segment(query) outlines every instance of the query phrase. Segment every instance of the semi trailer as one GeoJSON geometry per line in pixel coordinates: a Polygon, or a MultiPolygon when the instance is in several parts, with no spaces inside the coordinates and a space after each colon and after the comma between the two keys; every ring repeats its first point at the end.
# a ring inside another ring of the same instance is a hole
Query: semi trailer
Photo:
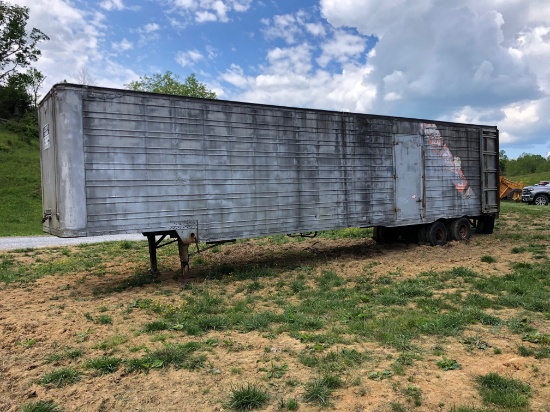
{"type": "Polygon", "coordinates": [[[200,242],[210,244],[276,234],[297,234],[352,227],[374,227],[374,240],[386,244],[408,236],[433,245],[443,245],[449,240],[464,240],[470,238],[471,228],[482,234],[492,233],[499,210],[498,127],[408,118],[194,98],[62,83],[55,85],[39,104],[43,222],[44,232],[61,237],[71,237],[129,233],[142,233],[148,240],[151,270],[158,271],[156,251],[166,241],[177,241],[183,273],[188,272],[188,246],[200,242]]]}

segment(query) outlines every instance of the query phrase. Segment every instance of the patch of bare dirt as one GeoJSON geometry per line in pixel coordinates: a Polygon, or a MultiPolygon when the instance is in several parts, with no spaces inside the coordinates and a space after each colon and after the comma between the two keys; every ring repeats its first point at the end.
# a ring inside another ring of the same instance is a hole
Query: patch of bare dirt
{"type": "MultiPolygon", "coordinates": [[[[152,311],[127,309],[141,299],[150,299],[161,304],[179,305],[183,296],[192,293],[192,287],[183,287],[177,276],[178,261],[175,255],[164,259],[163,266],[175,269],[163,274],[157,283],[110,293],[97,293],[111,289],[144,268],[142,264],[128,263],[121,259],[110,262],[104,275],[47,276],[25,285],[10,285],[3,288],[0,303],[0,411],[18,411],[26,403],[37,400],[52,400],[67,411],[225,411],[232,390],[246,383],[256,384],[270,393],[271,398],[264,411],[280,410],[281,400],[298,399],[301,411],[318,411],[320,406],[302,401],[305,383],[318,377],[318,373],[299,362],[298,353],[312,346],[284,333],[272,334],[213,331],[200,336],[189,336],[177,331],[149,334],[139,332],[144,324],[160,318],[152,311]],[[100,375],[84,367],[85,360],[107,355],[128,359],[138,357],[163,345],[163,341],[172,343],[203,342],[207,360],[205,366],[192,371],[170,367],[152,370],[148,373],[127,373],[123,367],[110,374],[100,375]],[[38,383],[44,375],[56,368],[71,365],[83,371],[81,380],[75,384],[59,388],[38,383]],[[85,354],[77,360],[47,361],[52,355],[61,353],[67,348],[81,348],[85,354]],[[113,348],[101,348],[100,343],[114,337],[123,337],[125,342],[113,348]],[[268,377],[266,371],[281,365],[288,365],[281,378],[268,377]],[[103,313],[111,317],[113,324],[99,324],[88,320],[103,313]]],[[[476,375],[494,372],[528,383],[532,387],[531,411],[547,411],[550,404],[550,361],[520,356],[517,348],[522,336],[510,334],[506,328],[495,331],[486,326],[474,325],[460,339],[425,337],[414,343],[421,348],[421,359],[406,368],[405,373],[378,380],[368,379],[373,371],[389,370],[399,354],[396,350],[371,342],[357,341],[346,346],[368,354],[367,360],[343,374],[344,387],[333,392],[330,411],[392,411],[392,405],[399,404],[416,411],[448,411],[452,405],[482,405],[474,380],[476,375]],[[457,370],[443,371],[434,363],[442,357],[434,350],[443,345],[447,358],[456,360],[462,367],[457,370]],[[421,393],[421,405],[415,405],[410,393],[416,387],[421,393]],[[476,346],[475,340],[485,343],[476,346]]],[[[217,252],[207,252],[192,267],[193,282],[203,287],[210,285],[229,295],[247,292],[236,290],[247,282],[220,282],[208,275],[222,265],[233,267],[268,264],[272,268],[281,268],[280,278],[289,282],[295,277],[284,269],[290,265],[312,267],[315,274],[330,270],[353,280],[369,275],[373,282],[386,275],[400,280],[430,271],[439,272],[462,266],[488,276],[509,274],[512,262],[530,261],[530,254],[512,254],[511,250],[517,242],[490,236],[475,236],[468,242],[451,242],[442,248],[413,244],[376,245],[371,239],[346,239],[334,240],[318,238],[278,245],[264,239],[224,246],[217,252]],[[483,263],[480,257],[489,255],[497,260],[493,263],[483,263]]],[[[548,322],[540,318],[532,325],[542,333],[550,333],[548,322]]],[[[507,320],[522,312],[502,309],[497,315],[507,320]]],[[[261,293],[276,293],[276,287],[268,285],[261,293]]],[[[337,350],[344,345],[335,345],[326,350],[337,350]]]]}

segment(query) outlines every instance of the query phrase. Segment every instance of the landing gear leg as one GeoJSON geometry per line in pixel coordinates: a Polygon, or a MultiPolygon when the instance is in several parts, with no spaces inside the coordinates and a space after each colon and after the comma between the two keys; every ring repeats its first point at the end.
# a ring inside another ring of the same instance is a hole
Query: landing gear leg
{"type": "Polygon", "coordinates": [[[188,252],[189,244],[184,242],[178,235],[178,244],[179,256],[181,264],[182,281],[185,283],[189,282],[189,274],[190,270],[189,265],[189,254],[188,252]]]}
{"type": "Polygon", "coordinates": [[[153,234],[146,234],[148,241],[149,252],[150,260],[150,273],[154,276],[159,276],[160,272],[158,270],[157,255],[156,251],[157,247],[156,236],[153,234]]]}
{"type": "Polygon", "coordinates": [[[161,247],[166,246],[177,241],[178,245],[179,256],[181,264],[181,270],[184,282],[189,282],[189,254],[188,250],[190,244],[196,244],[198,249],[198,238],[196,234],[198,231],[197,222],[190,222],[186,228],[167,231],[148,232],[142,234],[148,238],[148,243],[150,259],[150,273],[154,276],[159,276],[160,274],[157,262],[157,249],[161,247]],[[161,242],[168,236],[173,240],[163,243],[161,242]],[[161,236],[159,240],[156,239],[157,236],[161,236]]]}

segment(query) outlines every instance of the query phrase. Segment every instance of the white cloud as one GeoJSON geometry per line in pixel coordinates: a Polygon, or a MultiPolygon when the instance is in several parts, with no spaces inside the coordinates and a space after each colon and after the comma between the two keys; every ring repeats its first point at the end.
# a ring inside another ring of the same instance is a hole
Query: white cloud
{"type": "Polygon", "coordinates": [[[229,8],[221,0],[217,0],[212,3],[212,9],[213,9],[220,20],[220,21],[227,22],[228,20],[227,13],[229,8]]]}
{"type": "Polygon", "coordinates": [[[212,60],[216,58],[218,55],[219,54],[217,49],[214,47],[210,45],[206,45],[205,47],[208,59],[212,60]]]}
{"type": "Polygon", "coordinates": [[[539,85],[546,93],[550,93],[550,19],[547,25],[539,25],[521,30],[518,35],[515,44],[510,48],[510,52],[514,54],[518,59],[522,59],[527,62],[532,71],[536,73],[539,85]]]}
{"type": "Polygon", "coordinates": [[[190,9],[198,6],[198,1],[194,0],[173,0],[172,2],[175,7],[186,9],[190,9]]]}
{"type": "Polygon", "coordinates": [[[401,71],[397,70],[392,73],[385,76],[383,80],[384,84],[385,96],[384,94],[383,99],[387,101],[398,100],[402,98],[401,92],[404,88],[408,82],[406,75],[401,71]]]}
{"type": "Polygon", "coordinates": [[[247,88],[253,84],[253,78],[247,78],[244,73],[243,69],[238,65],[232,64],[228,70],[221,76],[222,80],[238,88],[243,89],[247,88]]]}
{"type": "Polygon", "coordinates": [[[320,23],[305,23],[304,26],[307,32],[314,36],[319,37],[324,37],[326,34],[326,30],[324,25],[320,23]]]}
{"type": "Polygon", "coordinates": [[[377,90],[376,111],[387,114],[491,124],[498,124],[503,144],[527,144],[531,142],[548,140],[550,129],[545,111],[550,106],[546,94],[550,92],[550,3],[546,0],[525,1],[521,0],[456,0],[452,2],[440,2],[429,0],[320,0],[322,15],[335,27],[354,27],[364,35],[374,34],[378,39],[375,49],[369,52],[368,62],[373,66],[373,71],[365,80],[377,90]]]}
{"type": "Polygon", "coordinates": [[[527,143],[534,143],[536,140],[545,141],[550,145],[549,135],[550,125],[550,121],[548,118],[548,110],[550,110],[550,97],[543,98],[545,99],[520,102],[515,103],[505,107],[502,110],[506,118],[499,122],[499,128],[506,132],[502,140],[503,144],[512,143],[518,146],[527,143]]]}
{"type": "Polygon", "coordinates": [[[74,7],[69,3],[62,0],[20,0],[19,5],[30,7],[29,26],[37,27],[50,37],[50,40],[39,44],[43,55],[36,64],[38,70],[46,73],[56,73],[56,79],[50,74],[47,78],[45,83],[46,87],[65,79],[69,80],[71,76],[78,68],[91,65],[102,58],[102,54],[99,49],[99,44],[103,37],[102,15],[88,13],[74,7]]]}
{"type": "Polygon", "coordinates": [[[139,34],[139,38],[138,43],[139,46],[143,46],[147,44],[160,38],[160,32],[161,26],[156,23],[148,23],[136,30],[139,34]]]}
{"type": "Polygon", "coordinates": [[[263,30],[264,35],[269,39],[281,38],[288,44],[293,44],[299,41],[303,34],[303,28],[301,20],[298,15],[288,14],[274,16],[272,20],[268,19],[261,20],[265,27],[263,30]]]}
{"type": "Polygon", "coordinates": [[[406,0],[387,0],[383,1],[371,0],[320,0],[321,8],[321,12],[334,27],[357,27],[363,34],[370,35],[383,36],[388,29],[396,25],[396,22],[406,19],[419,13],[426,8],[426,3],[431,3],[431,0],[418,0],[413,2],[406,0]],[[413,8],[411,3],[415,3],[413,8]]]}
{"type": "Polygon", "coordinates": [[[266,71],[270,73],[286,73],[305,74],[311,71],[312,67],[311,59],[311,47],[306,43],[297,46],[286,48],[275,48],[268,51],[267,56],[267,60],[269,63],[269,67],[266,71]]]}
{"type": "Polygon", "coordinates": [[[291,47],[275,48],[268,51],[267,56],[269,74],[290,72],[304,74],[312,71],[316,63],[323,68],[334,62],[341,65],[361,59],[363,53],[366,49],[366,37],[341,29],[335,30],[319,21],[315,21],[312,15],[300,10],[293,14],[276,15],[271,18],[261,20],[264,26],[263,33],[267,40],[283,39],[285,43],[291,47]]]}
{"type": "Polygon", "coordinates": [[[238,12],[243,12],[247,11],[250,7],[252,0],[235,0],[231,2],[231,4],[233,9],[238,12]]]}
{"type": "Polygon", "coordinates": [[[222,80],[241,90],[235,93],[235,98],[250,101],[277,104],[349,111],[366,111],[372,108],[372,103],[376,95],[376,88],[364,81],[373,69],[370,65],[364,65],[367,51],[367,38],[352,30],[336,29],[303,10],[299,10],[295,13],[278,15],[262,20],[263,27],[262,32],[267,40],[276,41],[282,40],[286,46],[272,47],[266,53],[265,64],[255,68],[256,75],[248,75],[241,66],[233,65],[222,76],[222,80]],[[331,70],[326,69],[330,64],[331,70]]]}
{"type": "Polygon", "coordinates": [[[154,23],[149,23],[145,25],[144,25],[142,29],[142,32],[149,33],[158,32],[156,31],[160,30],[160,26],[158,24],[154,23]]]}
{"type": "Polygon", "coordinates": [[[522,103],[517,103],[504,108],[503,110],[506,116],[506,122],[510,122],[513,124],[537,123],[540,119],[537,112],[537,105],[533,102],[524,102],[522,103]]]}
{"type": "Polygon", "coordinates": [[[183,51],[178,52],[176,56],[176,60],[182,67],[193,66],[193,64],[199,61],[204,59],[204,57],[198,50],[194,49],[193,50],[183,51]]]}
{"type": "Polygon", "coordinates": [[[327,27],[322,23],[317,21],[313,21],[313,16],[301,10],[293,14],[276,15],[269,19],[265,18],[261,21],[264,26],[262,32],[267,39],[274,39],[281,38],[288,44],[294,44],[303,40],[307,35],[322,38],[327,35],[327,27]]]}
{"type": "MultiPolygon", "coordinates": [[[[44,85],[46,91],[55,83],[65,80],[69,81],[73,80],[73,74],[84,68],[95,81],[97,85],[107,85],[120,87],[136,74],[131,70],[123,67],[112,61],[110,56],[101,49],[105,38],[104,14],[77,8],[70,2],[62,0],[19,0],[18,4],[29,7],[30,11],[28,23],[30,27],[38,27],[51,39],[38,45],[43,54],[36,63],[35,67],[47,76],[44,85]]],[[[124,40],[114,46],[129,47],[124,40]]]]}
{"type": "Polygon", "coordinates": [[[272,47],[266,53],[265,64],[256,68],[255,75],[247,74],[240,65],[232,65],[222,76],[222,80],[239,90],[234,93],[234,98],[247,101],[336,110],[365,112],[372,109],[372,103],[376,95],[376,88],[364,81],[372,71],[372,66],[363,64],[366,57],[367,38],[353,31],[342,29],[335,29],[302,10],[292,14],[277,15],[261,21],[264,27],[262,31],[266,39],[273,41],[283,40],[286,46],[272,47]],[[332,65],[330,71],[325,69],[328,65],[332,65]]]}
{"type": "Polygon", "coordinates": [[[183,27],[192,22],[200,23],[211,22],[228,22],[230,19],[229,14],[233,12],[242,13],[248,10],[253,0],[167,0],[172,12],[178,12],[182,17],[184,21],[171,15],[170,19],[173,27],[183,27]]]}
{"type": "Polygon", "coordinates": [[[336,30],[334,34],[333,38],[321,45],[322,51],[322,55],[317,60],[320,65],[324,67],[332,61],[335,60],[340,63],[346,62],[353,58],[359,58],[366,48],[366,41],[364,37],[352,34],[342,30],[336,30]]]}
{"type": "Polygon", "coordinates": [[[98,86],[117,88],[119,88],[133,80],[137,80],[139,77],[135,71],[125,66],[110,60],[106,60],[101,68],[94,67],[94,77],[98,86]]]}
{"type": "Polygon", "coordinates": [[[368,69],[350,65],[343,68],[340,73],[330,73],[322,70],[308,73],[282,72],[274,72],[270,74],[263,74],[253,77],[246,77],[234,70],[226,73],[226,79],[231,79],[234,85],[247,88],[237,98],[247,101],[303,107],[315,107],[324,109],[357,112],[367,112],[372,110],[372,102],[377,92],[372,86],[363,84],[363,79],[368,73],[368,69]]]}
{"type": "Polygon", "coordinates": [[[363,66],[352,63],[342,64],[340,71],[335,73],[315,69],[313,52],[315,47],[305,42],[300,44],[287,47],[278,47],[268,50],[266,58],[266,64],[260,68],[261,73],[255,76],[247,75],[241,66],[233,65],[222,75],[222,80],[230,84],[241,91],[234,94],[234,98],[241,100],[290,106],[311,107],[336,110],[365,112],[372,109],[372,102],[377,92],[371,85],[365,84],[363,80],[373,69],[369,66],[363,66]]]}
{"type": "MultiPolygon", "coordinates": [[[[198,11],[195,16],[195,20],[199,23],[208,22],[213,22],[218,20],[218,16],[215,14],[209,11],[198,11]]],[[[225,18],[219,20],[223,21],[227,21],[227,20],[226,16],[225,18]]]]}
{"type": "Polygon", "coordinates": [[[117,10],[123,10],[126,8],[125,7],[122,0],[105,0],[100,2],[100,7],[108,11],[117,10]]]}
{"type": "Polygon", "coordinates": [[[321,0],[322,12],[331,24],[355,27],[363,34],[373,34],[379,37],[373,61],[376,67],[375,83],[383,90],[383,78],[397,70],[404,73],[409,80],[401,94],[406,98],[427,99],[439,93],[451,97],[451,104],[467,104],[473,95],[485,94],[484,100],[494,98],[508,103],[517,99],[537,97],[537,87],[535,75],[527,65],[510,55],[508,48],[502,46],[505,41],[503,29],[504,17],[498,10],[482,8],[476,0],[458,0],[452,3],[433,3],[429,1],[393,0],[384,2],[349,0],[342,1],[330,0],[321,0]]]}
{"type": "Polygon", "coordinates": [[[125,51],[130,50],[133,48],[133,44],[125,38],[124,38],[119,42],[113,42],[112,44],[112,48],[117,52],[121,52],[125,51]]]}

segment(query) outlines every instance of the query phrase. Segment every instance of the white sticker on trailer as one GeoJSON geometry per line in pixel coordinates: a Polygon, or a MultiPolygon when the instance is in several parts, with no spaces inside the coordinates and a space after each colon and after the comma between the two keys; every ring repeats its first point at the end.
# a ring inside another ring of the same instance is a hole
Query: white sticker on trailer
{"type": "Polygon", "coordinates": [[[44,150],[48,149],[50,146],[50,139],[49,128],[49,124],[46,124],[43,128],[43,146],[44,150]]]}

